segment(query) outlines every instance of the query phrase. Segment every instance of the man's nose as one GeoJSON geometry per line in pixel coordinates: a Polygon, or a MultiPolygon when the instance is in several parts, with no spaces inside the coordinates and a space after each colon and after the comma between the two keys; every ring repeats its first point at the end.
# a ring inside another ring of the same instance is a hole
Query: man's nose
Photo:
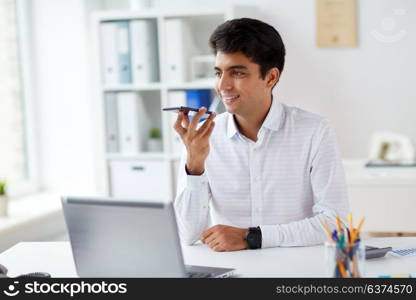
{"type": "Polygon", "coordinates": [[[230,80],[229,76],[225,75],[223,75],[218,79],[217,84],[217,88],[219,91],[226,90],[231,90],[233,86],[232,85],[232,80],[230,80]]]}

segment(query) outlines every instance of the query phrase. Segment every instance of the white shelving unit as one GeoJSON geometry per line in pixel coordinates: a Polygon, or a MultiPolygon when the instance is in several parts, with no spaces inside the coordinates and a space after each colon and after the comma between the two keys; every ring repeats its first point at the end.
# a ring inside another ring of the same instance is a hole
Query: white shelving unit
{"type": "Polygon", "coordinates": [[[179,82],[167,82],[167,53],[170,46],[167,42],[165,23],[171,19],[181,19],[187,22],[191,37],[195,44],[198,52],[194,54],[194,61],[209,63],[208,55],[212,54],[208,44],[209,37],[216,27],[226,20],[241,17],[255,17],[256,8],[246,6],[233,6],[220,9],[186,9],[186,11],[164,11],[156,10],[134,11],[107,11],[97,12],[92,15],[92,25],[94,69],[93,74],[94,82],[96,115],[93,120],[96,125],[97,181],[98,189],[101,194],[117,197],[143,199],[152,195],[151,200],[172,200],[176,192],[176,176],[180,153],[175,153],[171,142],[175,133],[172,127],[172,119],[177,117],[171,113],[162,113],[162,107],[169,106],[169,92],[174,91],[204,89],[214,89],[215,78],[209,78],[179,82]],[[118,21],[131,21],[134,20],[152,20],[156,23],[157,31],[159,82],[118,84],[109,85],[104,82],[102,74],[103,72],[100,33],[100,29],[103,22],[118,21]],[[106,122],[104,102],[107,93],[133,92],[140,94],[147,112],[150,116],[148,121],[162,130],[163,150],[159,152],[153,152],[143,151],[135,153],[108,153],[106,146],[106,122]]]}

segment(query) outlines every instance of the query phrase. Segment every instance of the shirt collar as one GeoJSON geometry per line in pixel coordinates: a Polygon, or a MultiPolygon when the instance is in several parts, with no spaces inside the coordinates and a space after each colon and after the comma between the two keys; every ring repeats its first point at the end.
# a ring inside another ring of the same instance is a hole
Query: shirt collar
{"type": "MultiPolygon", "coordinates": [[[[277,131],[281,127],[283,116],[283,107],[281,103],[276,99],[272,99],[272,103],[268,113],[262,125],[264,127],[269,129],[273,131],[277,131]]],[[[228,114],[227,137],[231,138],[238,133],[238,128],[233,114],[228,114]]]]}

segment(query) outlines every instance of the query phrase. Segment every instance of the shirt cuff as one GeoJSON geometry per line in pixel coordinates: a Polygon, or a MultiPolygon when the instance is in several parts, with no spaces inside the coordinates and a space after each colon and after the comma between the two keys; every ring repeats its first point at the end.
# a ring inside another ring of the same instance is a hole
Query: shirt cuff
{"type": "Polygon", "coordinates": [[[206,185],[208,181],[205,172],[203,174],[199,175],[187,175],[187,188],[192,191],[200,191],[203,186],[206,185]]]}
{"type": "Polygon", "coordinates": [[[278,225],[261,225],[260,227],[262,235],[262,248],[265,248],[276,247],[280,246],[282,237],[281,238],[280,226],[278,225]]]}

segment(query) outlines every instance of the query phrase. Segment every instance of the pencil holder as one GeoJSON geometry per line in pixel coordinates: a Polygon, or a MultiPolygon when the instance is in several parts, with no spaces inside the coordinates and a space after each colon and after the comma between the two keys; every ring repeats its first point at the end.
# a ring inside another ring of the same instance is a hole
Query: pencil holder
{"type": "Polygon", "coordinates": [[[341,245],[338,243],[326,242],[324,246],[325,252],[325,259],[326,273],[327,277],[342,278],[359,278],[365,276],[365,248],[362,242],[357,242],[351,245],[348,243],[341,245]]]}

